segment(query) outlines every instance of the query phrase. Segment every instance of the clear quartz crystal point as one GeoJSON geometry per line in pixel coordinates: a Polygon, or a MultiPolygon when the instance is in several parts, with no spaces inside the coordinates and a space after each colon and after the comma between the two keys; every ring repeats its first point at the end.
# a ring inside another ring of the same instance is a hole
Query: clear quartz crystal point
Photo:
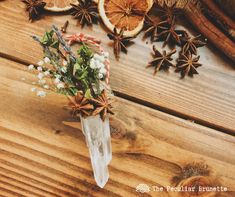
{"type": "Polygon", "coordinates": [[[94,175],[96,182],[99,187],[103,188],[107,182],[109,178],[108,165],[110,162],[112,158],[111,144],[110,129],[109,120],[108,116],[103,122],[99,115],[96,116],[82,117],[81,118],[81,122],[83,134],[85,135],[87,145],[89,149],[90,157],[94,175]]]}

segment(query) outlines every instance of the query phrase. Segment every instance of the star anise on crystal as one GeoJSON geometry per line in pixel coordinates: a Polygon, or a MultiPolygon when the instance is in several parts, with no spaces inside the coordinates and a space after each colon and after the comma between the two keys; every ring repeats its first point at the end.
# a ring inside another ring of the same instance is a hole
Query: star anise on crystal
{"type": "Polygon", "coordinates": [[[85,98],[81,92],[78,92],[76,96],[72,97],[68,97],[69,101],[69,105],[72,109],[73,113],[74,116],[81,115],[85,117],[90,115],[92,111],[94,108],[92,104],[91,104],[89,99],[85,98]]]}
{"type": "Polygon", "coordinates": [[[161,53],[157,50],[155,46],[153,46],[153,53],[154,51],[153,55],[154,59],[148,63],[147,67],[153,67],[151,66],[155,67],[155,69],[154,74],[155,74],[161,69],[163,69],[168,70],[170,66],[175,67],[175,66],[171,61],[174,59],[171,57],[176,51],[174,48],[171,52],[167,53],[164,49],[163,53],[161,53]]]}
{"type": "Polygon", "coordinates": [[[94,103],[95,109],[92,114],[93,115],[95,116],[96,115],[100,114],[102,120],[104,121],[108,113],[113,114],[114,114],[112,110],[112,107],[110,99],[107,97],[106,92],[104,89],[101,94],[102,95],[99,95],[96,99],[92,99],[90,100],[94,103]]]}
{"type": "Polygon", "coordinates": [[[71,5],[73,8],[73,10],[71,14],[73,15],[75,19],[78,19],[81,26],[83,27],[85,24],[89,26],[90,25],[92,25],[92,23],[97,23],[98,19],[98,15],[97,6],[92,0],[78,0],[79,5],[71,4],[71,5]]]}
{"type": "Polygon", "coordinates": [[[46,4],[46,3],[41,0],[22,0],[22,2],[26,4],[26,11],[28,11],[29,16],[29,20],[33,21],[33,20],[37,19],[40,15],[42,11],[46,4]]]}
{"type": "Polygon", "coordinates": [[[113,47],[114,49],[114,53],[117,60],[118,60],[120,56],[120,52],[123,51],[125,53],[127,53],[127,47],[126,47],[129,43],[130,45],[131,40],[135,38],[136,37],[126,37],[122,34],[124,34],[124,29],[121,29],[119,33],[115,27],[112,34],[111,32],[106,35],[108,36],[111,41],[112,39],[114,43],[113,47]]]}
{"type": "Polygon", "coordinates": [[[193,58],[192,54],[189,52],[186,54],[181,54],[177,62],[177,67],[175,71],[177,72],[181,72],[181,75],[183,79],[186,75],[193,76],[194,74],[198,74],[198,73],[196,69],[201,66],[203,66],[198,62],[200,57],[200,56],[193,58]]]}
{"type": "Polygon", "coordinates": [[[160,30],[160,34],[159,32],[158,37],[160,39],[164,39],[163,47],[165,47],[167,43],[171,42],[172,41],[174,43],[181,44],[180,35],[183,31],[181,30],[176,30],[175,27],[175,18],[173,18],[172,23],[168,25],[169,24],[165,25],[166,24],[158,26],[160,30]]]}
{"type": "Polygon", "coordinates": [[[172,21],[174,18],[175,17],[179,15],[180,13],[180,9],[178,8],[176,8],[176,3],[178,2],[176,2],[170,6],[166,5],[166,3],[163,4],[163,6],[157,6],[157,11],[161,14],[159,14],[163,20],[166,20],[169,24],[173,22],[172,21]]]}
{"type": "Polygon", "coordinates": [[[195,37],[191,38],[188,34],[186,34],[181,38],[182,44],[182,52],[185,54],[189,52],[192,54],[197,55],[197,48],[204,46],[207,43],[205,42],[204,42],[199,39],[202,36],[200,35],[199,35],[195,37]]]}

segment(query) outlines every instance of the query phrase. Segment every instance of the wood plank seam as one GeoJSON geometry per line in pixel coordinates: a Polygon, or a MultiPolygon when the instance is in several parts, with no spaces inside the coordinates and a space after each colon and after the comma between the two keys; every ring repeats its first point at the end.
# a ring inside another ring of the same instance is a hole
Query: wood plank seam
{"type": "Polygon", "coordinates": [[[142,100],[136,97],[133,97],[129,95],[114,90],[115,96],[128,100],[141,105],[154,109],[167,114],[172,115],[179,118],[193,122],[196,124],[203,126],[219,131],[230,135],[235,136],[234,130],[232,130],[225,128],[222,127],[203,120],[196,117],[189,116],[185,114],[173,110],[169,108],[165,108],[162,106],[157,105],[147,101],[142,100]]]}
{"type": "MultiPolygon", "coordinates": [[[[185,81],[178,80],[174,77],[164,75],[163,73],[159,73],[156,81],[151,74],[151,70],[145,70],[143,65],[147,62],[147,56],[143,54],[142,49],[146,49],[149,53],[151,48],[145,44],[140,38],[135,40],[136,44],[129,52],[128,59],[125,55],[119,62],[115,62],[112,70],[114,86],[117,92],[121,92],[141,100],[145,100],[157,106],[161,106],[163,110],[170,109],[187,116],[186,119],[199,118],[195,120],[206,120],[206,123],[213,123],[213,128],[217,128],[224,129],[235,132],[234,128],[233,119],[228,115],[225,119],[228,110],[233,117],[235,114],[235,109],[229,105],[234,105],[234,87],[233,79],[234,73],[229,64],[224,61],[215,51],[209,50],[205,47],[200,49],[202,60],[206,60],[206,64],[202,67],[202,71],[196,79],[192,80],[188,77],[185,81]],[[136,60],[136,56],[142,57],[138,63],[136,60]],[[130,78],[127,74],[131,75],[133,82],[129,82],[130,78]],[[147,94],[141,94],[144,87],[147,94]],[[225,90],[222,86],[229,88],[230,92],[225,90]],[[179,96],[174,98],[177,92],[179,96]],[[203,108],[201,102],[205,104],[203,108]],[[231,83],[227,83],[230,79],[231,83]],[[203,110],[207,113],[202,113],[203,110]],[[127,91],[130,89],[134,91],[127,91]],[[229,102],[222,102],[225,100],[229,102]],[[193,106],[190,105],[192,102],[193,106]]],[[[0,27],[3,39],[2,43],[6,46],[1,49],[1,52],[9,55],[11,53],[14,58],[23,59],[27,61],[38,61],[40,57],[40,46],[32,42],[32,47],[26,44],[31,41],[30,35],[35,34],[40,34],[51,25],[49,21],[52,21],[59,25],[66,19],[71,18],[68,16],[46,16],[44,20],[36,21],[40,25],[36,28],[35,23],[28,23],[23,14],[24,10],[22,4],[18,3],[16,5],[6,2],[1,5],[2,24],[0,27]],[[13,20],[19,11],[23,15],[17,16],[17,23],[13,20]],[[15,35],[15,27],[18,27],[18,34],[15,35]],[[9,36],[5,38],[4,34],[7,30],[9,36]],[[15,40],[10,40],[7,38],[15,36],[15,40]],[[15,49],[8,47],[11,42],[15,49]],[[25,46],[21,49],[17,42],[25,46]]],[[[82,29],[103,39],[106,34],[102,28],[94,25],[93,31],[82,29]]],[[[70,29],[73,33],[79,30],[76,26],[75,20],[71,20],[70,29]]],[[[111,51],[110,47],[105,46],[109,42],[104,39],[104,45],[110,53],[111,51]]],[[[113,55],[110,55],[112,61],[114,61],[113,55]]]]}
{"type": "MultiPolygon", "coordinates": [[[[157,110],[163,112],[167,114],[172,115],[185,120],[191,121],[199,125],[201,125],[230,135],[235,136],[235,134],[234,130],[232,130],[210,123],[212,122],[204,121],[196,117],[189,116],[186,114],[180,113],[179,111],[175,111],[169,108],[166,108],[162,106],[154,104],[150,102],[143,100],[140,99],[136,97],[131,96],[121,92],[114,89],[113,91],[115,96],[121,98],[125,99],[138,104],[157,110]]],[[[8,60],[15,61],[13,62],[19,63],[25,66],[27,66],[33,63],[7,55],[0,52],[0,57],[2,57],[8,60]]]]}
{"type": "Polygon", "coordinates": [[[156,111],[123,99],[117,98],[116,106],[118,106],[116,114],[112,119],[111,124],[114,130],[120,131],[123,135],[115,137],[112,142],[114,154],[110,170],[112,177],[106,188],[114,193],[108,193],[96,192],[96,187],[91,189],[94,183],[91,178],[81,173],[90,171],[89,161],[86,147],[77,122],[64,121],[70,115],[59,107],[67,100],[53,93],[42,101],[29,91],[31,87],[32,74],[26,72],[26,68],[14,62],[7,62],[6,59],[0,59],[3,63],[1,68],[7,65],[0,75],[3,83],[1,83],[2,102],[0,102],[0,109],[5,112],[0,117],[0,142],[2,151],[0,151],[0,166],[11,169],[4,164],[10,164],[12,170],[23,169],[26,173],[37,175],[31,172],[32,171],[41,173],[46,182],[51,178],[59,182],[58,185],[66,184],[71,187],[78,188],[83,191],[88,190],[87,194],[92,193],[96,193],[93,196],[134,196],[135,192],[135,185],[138,181],[150,183],[157,182],[157,184],[164,186],[171,184],[171,179],[177,175],[189,162],[202,162],[210,167],[211,178],[218,177],[222,184],[229,187],[234,190],[234,180],[232,176],[235,172],[233,167],[235,163],[233,150],[235,142],[233,136],[227,135],[205,127],[156,111]],[[20,76],[27,76],[28,81],[22,81],[20,76]],[[81,181],[90,183],[85,188],[81,181]],[[11,105],[7,105],[9,100],[14,100],[11,105]],[[60,130],[59,134],[54,133],[55,130],[60,130]],[[120,190],[116,192],[115,189],[119,186],[120,190]],[[26,102],[29,105],[21,105],[26,102]],[[45,115],[45,111],[49,112],[45,115]]]}

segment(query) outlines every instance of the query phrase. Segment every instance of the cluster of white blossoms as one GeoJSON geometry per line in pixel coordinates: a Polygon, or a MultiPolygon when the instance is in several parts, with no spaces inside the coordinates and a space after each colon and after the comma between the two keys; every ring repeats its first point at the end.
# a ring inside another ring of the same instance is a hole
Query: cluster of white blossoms
{"type": "MultiPolygon", "coordinates": [[[[28,66],[28,70],[32,71],[36,71],[37,72],[37,76],[38,80],[37,83],[33,82],[32,84],[37,84],[41,86],[43,88],[49,91],[50,87],[47,83],[48,78],[51,74],[50,75],[50,70],[46,69],[44,69],[44,65],[46,64],[50,64],[51,61],[50,60],[48,57],[45,57],[45,58],[37,63],[38,67],[35,67],[35,66],[31,64],[28,66]]],[[[57,90],[64,88],[64,83],[60,80],[61,76],[57,75],[52,77],[55,78],[53,82],[57,90]]],[[[38,89],[34,87],[30,89],[32,92],[36,92],[36,95],[40,97],[45,97],[47,93],[44,91],[40,89],[38,91],[38,89]]],[[[65,61],[64,60],[62,64],[65,66],[67,65],[67,62],[65,61]]],[[[63,71],[66,72],[66,70],[63,71]]],[[[63,72],[62,69],[61,71],[63,72]]]]}
{"type": "MultiPolygon", "coordinates": [[[[62,61],[61,64],[58,69],[58,71],[60,72],[56,74],[49,69],[48,68],[48,64],[52,63],[51,62],[50,58],[46,57],[45,58],[37,63],[37,67],[31,64],[28,66],[28,70],[36,72],[37,76],[37,81],[32,83],[34,85],[38,85],[41,87],[39,88],[34,87],[30,89],[32,92],[36,92],[36,95],[40,97],[44,97],[48,94],[46,90],[51,90],[55,91],[55,90],[59,91],[65,89],[65,84],[61,79],[62,77],[59,73],[66,73],[67,72],[67,68],[68,62],[65,60],[62,61]],[[52,78],[52,82],[51,84],[51,80],[52,78]],[[50,79],[50,84],[49,82],[50,79]]],[[[98,71],[98,75],[99,79],[104,79],[108,73],[108,71],[106,68],[107,62],[109,62],[108,57],[109,59],[109,53],[107,52],[103,52],[99,54],[97,53],[96,52],[90,61],[90,68],[98,71]]]]}
{"type": "Polygon", "coordinates": [[[95,53],[93,57],[90,61],[90,68],[93,69],[98,69],[99,71],[99,78],[102,79],[105,77],[107,71],[106,68],[105,63],[107,60],[109,56],[108,52],[103,52],[105,53],[99,54],[95,53]]]}

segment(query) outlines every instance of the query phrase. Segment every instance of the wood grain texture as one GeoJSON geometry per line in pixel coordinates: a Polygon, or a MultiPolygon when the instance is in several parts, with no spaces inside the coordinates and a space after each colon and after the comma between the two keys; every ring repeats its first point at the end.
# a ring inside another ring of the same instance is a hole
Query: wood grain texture
{"type": "MultiPolygon", "coordinates": [[[[235,124],[234,120],[235,114],[235,74],[234,65],[221,58],[219,53],[206,47],[198,49],[201,56],[201,61],[205,65],[198,69],[200,75],[193,78],[180,79],[179,75],[172,70],[168,73],[162,72],[158,73],[155,77],[152,74],[154,69],[145,69],[146,64],[151,58],[150,52],[151,50],[151,44],[147,44],[142,40],[140,35],[135,41],[136,45],[130,46],[128,56],[122,54],[120,62],[115,61],[113,55],[111,55],[112,68],[111,71],[111,85],[118,95],[144,104],[184,118],[193,120],[201,124],[227,132],[235,134],[235,124]]],[[[112,49],[109,40],[107,39],[105,30],[99,26],[95,26],[92,28],[85,28],[81,30],[79,26],[76,26],[76,21],[70,16],[59,15],[54,16],[46,15],[39,21],[32,23],[28,22],[23,3],[19,1],[4,1],[0,3],[0,33],[1,41],[0,54],[9,56],[12,58],[28,63],[36,63],[42,57],[40,46],[36,43],[32,42],[30,35],[36,34],[40,35],[53,24],[61,27],[68,18],[70,22],[68,33],[82,32],[91,34],[101,39],[106,50],[112,54],[112,49]]],[[[161,44],[157,43],[159,49],[161,44]]]]}
{"type": "MultiPolygon", "coordinates": [[[[0,93],[1,97],[0,108],[0,194],[4,196],[90,196],[98,197],[133,196],[178,196],[183,197],[187,193],[163,192],[152,192],[141,195],[135,191],[135,187],[141,183],[162,187],[173,186],[179,184],[173,181],[173,177],[181,177],[186,165],[196,166],[190,169],[196,171],[206,165],[209,174],[199,174],[203,179],[208,180],[211,185],[220,185],[229,188],[229,192],[219,194],[221,196],[235,196],[235,137],[196,124],[116,97],[115,108],[116,114],[111,120],[113,159],[109,168],[110,172],[110,180],[103,190],[98,188],[95,183],[93,177],[87,148],[84,141],[84,137],[80,129],[80,124],[70,117],[69,112],[61,107],[67,104],[67,99],[52,93],[42,100],[29,90],[33,87],[32,82],[36,80],[34,75],[26,71],[27,69],[24,65],[0,58],[0,93]]],[[[191,177],[180,179],[180,184],[186,184],[191,177]]],[[[209,193],[205,196],[214,196],[218,194],[209,193]]]]}

